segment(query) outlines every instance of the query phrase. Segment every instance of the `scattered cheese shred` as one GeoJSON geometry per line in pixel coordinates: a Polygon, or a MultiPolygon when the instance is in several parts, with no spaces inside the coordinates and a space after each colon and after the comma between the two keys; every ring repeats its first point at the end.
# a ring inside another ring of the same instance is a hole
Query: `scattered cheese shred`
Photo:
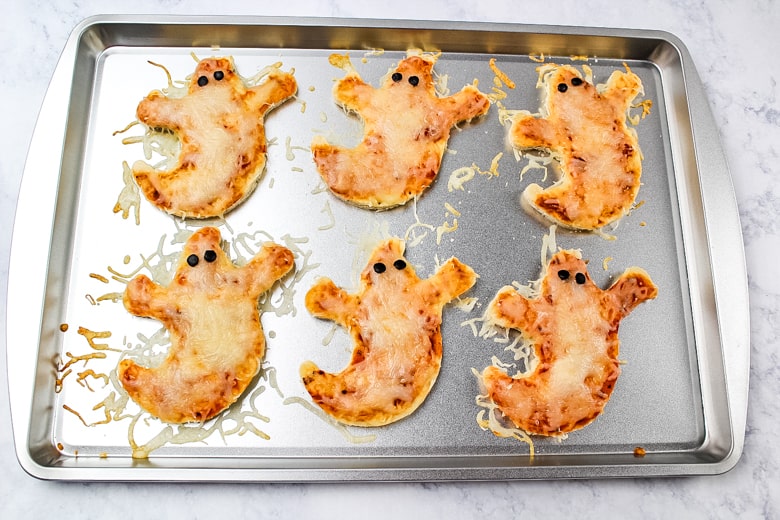
{"type": "Polygon", "coordinates": [[[474,167],[466,166],[467,167],[462,167],[455,170],[451,173],[447,183],[448,191],[451,192],[458,190],[465,191],[463,185],[475,177],[476,171],[474,167]]]}
{"type": "Polygon", "coordinates": [[[404,234],[404,241],[409,248],[415,247],[421,243],[423,239],[427,236],[429,232],[434,230],[435,226],[422,222],[420,219],[417,211],[416,198],[413,201],[413,214],[416,221],[408,227],[404,234]],[[418,234],[418,229],[424,230],[418,234]]]}
{"type": "Polygon", "coordinates": [[[528,158],[528,163],[520,170],[520,179],[522,180],[526,172],[533,169],[540,169],[544,171],[544,174],[542,178],[542,182],[546,181],[548,173],[548,166],[554,161],[554,157],[551,155],[546,155],[542,156],[530,154],[524,154],[520,156],[528,158]]]}
{"type": "Polygon", "coordinates": [[[503,152],[501,152],[496,155],[492,159],[490,167],[487,171],[479,169],[476,165],[472,166],[482,175],[486,175],[489,177],[498,177],[499,175],[498,168],[498,164],[503,155],[503,152]]]}
{"type": "Polygon", "coordinates": [[[75,415],[86,427],[90,427],[90,423],[89,425],[84,419],[81,414],[66,404],[64,406],[63,404],[63,409],[75,415]]]}
{"type": "Polygon", "coordinates": [[[470,313],[478,303],[478,297],[458,297],[450,304],[454,307],[466,313],[470,313]]]}
{"type": "Polygon", "coordinates": [[[107,284],[109,281],[105,276],[95,273],[91,273],[90,272],[89,277],[100,281],[107,284]]]}
{"type": "Polygon", "coordinates": [[[108,347],[108,344],[98,343],[94,339],[106,339],[111,337],[111,332],[107,331],[98,332],[92,331],[83,327],[78,327],[78,334],[82,335],[87,341],[89,345],[93,350],[102,351],[107,350],[116,352],[120,352],[120,350],[108,347]]]}
{"type": "Polygon", "coordinates": [[[461,213],[453,207],[450,203],[446,202],[444,204],[446,210],[450,213],[456,217],[462,216],[461,215],[461,213]]]}
{"type": "Polygon", "coordinates": [[[335,226],[335,218],[331,208],[328,200],[327,199],[323,208],[319,213],[325,213],[328,218],[329,222],[328,223],[317,228],[319,231],[323,231],[331,229],[335,226]]]}
{"type": "Polygon", "coordinates": [[[508,96],[506,92],[499,88],[494,86],[495,87],[491,87],[491,93],[487,94],[488,99],[491,103],[495,104],[504,99],[508,96]]]}
{"type": "Polygon", "coordinates": [[[132,170],[127,162],[123,160],[123,173],[122,178],[124,185],[113,208],[114,213],[122,212],[122,218],[127,220],[132,209],[134,212],[136,225],[140,225],[140,204],[141,202],[139,189],[133,178],[132,170]]]}
{"type": "Polygon", "coordinates": [[[94,390],[90,387],[86,377],[90,377],[94,379],[99,379],[103,381],[106,387],[109,383],[109,379],[107,375],[102,373],[96,373],[93,369],[89,369],[84,371],[77,374],[78,376],[76,380],[77,383],[85,387],[90,391],[94,392],[94,390]]]}
{"type": "Polygon", "coordinates": [[[514,89],[516,86],[514,82],[508,77],[506,73],[501,70],[496,64],[496,59],[492,57],[489,61],[489,66],[496,76],[499,79],[510,89],[514,89]]]}
{"type": "Polygon", "coordinates": [[[445,74],[439,74],[435,71],[433,71],[434,79],[434,86],[436,94],[440,97],[445,97],[449,96],[451,92],[448,86],[449,75],[445,74]]]}
{"type": "Polygon", "coordinates": [[[445,221],[444,223],[436,228],[437,239],[436,240],[437,245],[440,245],[442,236],[446,233],[452,233],[458,229],[458,220],[454,217],[452,224],[445,221]]]}

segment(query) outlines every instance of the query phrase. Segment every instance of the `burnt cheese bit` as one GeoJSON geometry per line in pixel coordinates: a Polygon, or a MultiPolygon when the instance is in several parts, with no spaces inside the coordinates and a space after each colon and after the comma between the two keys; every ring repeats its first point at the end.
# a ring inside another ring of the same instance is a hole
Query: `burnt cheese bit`
{"type": "Polygon", "coordinates": [[[402,270],[407,266],[406,262],[402,259],[397,259],[393,264],[394,267],[398,270],[402,270]]]}
{"type": "Polygon", "coordinates": [[[217,257],[216,252],[212,250],[208,250],[204,252],[204,260],[210,263],[215,261],[217,257]]]}
{"type": "Polygon", "coordinates": [[[578,77],[574,77],[571,81],[572,86],[580,86],[583,82],[583,80],[582,79],[578,77]]]}
{"type": "Polygon", "coordinates": [[[187,257],[187,264],[192,267],[196,267],[199,262],[199,258],[196,254],[192,254],[187,257]]]}
{"type": "Polygon", "coordinates": [[[378,262],[373,265],[373,271],[379,274],[386,272],[386,268],[385,264],[381,262],[378,262]]]}
{"type": "Polygon", "coordinates": [[[570,275],[569,271],[564,269],[565,270],[560,270],[557,272],[559,279],[563,280],[567,280],[570,276],[570,275]]]}
{"type": "Polygon", "coordinates": [[[418,76],[411,76],[408,78],[408,82],[413,86],[417,86],[419,84],[419,80],[418,76]]]}
{"type": "Polygon", "coordinates": [[[401,73],[397,72],[394,72],[391,77],[394,82],[400,82],[403,77],[401,73]]]}
{"type": "Polygon", "coordinates": [[[214,72],[213,76],[215,80],[220,81],[224,78],[224,72],[220,70],[218,70],[214,72]]]}
{"type": "Polygon", "coordinates": [[[208,84],[208,78],[204,75],[205,76],[200,76],[197,81],[198,85],[202,87],[203,87],[208,84]]]}
{"type": "Polygon", "coordinates": [[[566,92],[568,88],[568,86],[564,83],[559,83],[557,87],[557,90],[562,93],[566,92]]]}
{"type": "Polygon", "coordinates": [[[580,273],[576,273],[575,278],[576,283],[581,285],[586,283],[586,277],[583,273],[579,272],[580,273]]]}

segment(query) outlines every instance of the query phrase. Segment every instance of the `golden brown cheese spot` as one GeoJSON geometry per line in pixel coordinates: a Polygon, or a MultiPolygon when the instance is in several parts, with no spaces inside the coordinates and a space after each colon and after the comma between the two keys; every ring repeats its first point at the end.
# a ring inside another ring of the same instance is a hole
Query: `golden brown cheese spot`
{"type": "Polygon", "coordinates": [[[154,91],[138,104],[137,119],[151,128],[169,129],[178,136],[181,146],[177,165],[172,170],[157,170],[138,160],[133,166],[133,172],[137,183],[148,200],[161,209],[177,216],[203,218],[223,215],[244,199],[254,188],[262,173],[266,159],[265,115],[270,109],[291,97],[298,88],[292,75],[274,69],[263,83],[248,89],[236,72],[231,58],[211,58],[200,61],[191,80],[187,96],[176,99],[167,97],[158,91],[154,91]]]}
{"type": "Polygon", "coordinates": [[[641,80],[632,72],[615,71],[601,91],[580,76],[577,70],[570,66],[547,65],[540,68],[547,99],[543,117],[521,116],[515,119],[509,131],[510,141],[518,149],[546,148],[559,160],[561,176],[557,183],[546,189],[534,184],[530,185],[523,194],[524,202],[549,219],[566,227],[585,230],[597,229],[617,220],[629,211],[636,198],[640,186],[641,158],[636,132],[626,125],[627,112],[633,100],[642,90],[641,80]]]}
{"type": "Polygon", "coordinates": [[[391,423],[409,415],[421,405],[437,378],[442,358],[441,322],[443,305],[469,289],[477,279],[474,272],[456,259],[450,259],[430,278],[421,280],[403,258],[403,243],[395,238],[380,245],[373,253],[361,276],[361,290],[355,294],[349,294],[337,287],[328,279],[320,279],[306,295],[306,307],[316,317],[332,320],[347,329],[355,343],[350,364],[338,374],[325,373],[309,360],[301,366],[300,372],[304,385],[314,401],[327,413],[342,423],[360,426],[377,426],[391,423]]]}
{"type": "Polygon", "coordinates": [[[177,423],[208,420],[237,400],[257,372],[265,350],[265,340],[257,306],[258,297],[294,266],[293,255],[288,249],[274,244],[265,246],[249,263],[239,268],[232,264],[220,247],[220,233],[216,228],[205,227],[194,233],[186,243],[173,280],[167,287],[160,286],[143,275],[133,278],[124,293],[124,305],[134,315],[158,319],[170,332],[171,344],[167,358],[158,367],[143,367],[128,359],[121,361],[119,368],[119,378],[131,398],[148,412],[166,422],[177,423]]]}
{"type": "Polygon", "coordinates": [[[657,289],[646,273],[637,267],[629,269],[605,292],[590,280],[585,263],[572,251],[561,251],[551,259],[538,298],[529,299],[522,296],[510,286],[503,288],[489,305],[488,316],[499,325],[520,330],[533,344],[538,364],[529,374],[512,377],[495,366],[486,367],[482,375],[489,397],[516,426],[531,434],[544,435],[560,435],[583,427],[595,419],[602,411],[610,397],[620,371],[617,357],[619,352],[618,329],[620,321],[640,303],[657,295],[657,289]]]}
{"type": "Polygon", "coordinates": [[[434,59],[413,55],[400,62],[395,70],[387,75],[378,89],[364,82],[354,70],[336,83],[333,93],[337,103],[349,110],[357,112],[364,124],[364,138],[355,148],[349,149],[329,144],[321,137],[314,138],[312,150],[318,171],[332,192],[350,203],[376,209],[384,209],[403,204],[424,191],[437,176],[452,126],[462,121],[470,120],[487,112],[489,105],[487,97],[470,84],[455,95],[443,98],[436,96],[432,74],[434,59]]]}

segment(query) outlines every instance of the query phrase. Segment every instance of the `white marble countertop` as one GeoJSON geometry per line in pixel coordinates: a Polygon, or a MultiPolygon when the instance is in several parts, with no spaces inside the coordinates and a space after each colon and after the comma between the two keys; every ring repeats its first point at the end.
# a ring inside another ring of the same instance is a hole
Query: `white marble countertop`
{"type": "Polygon", "coordinates": [[[634,28],[670,31],[685,42],[702,78],[728,157],[741,215],[745,243],[751,302],[751,374],[747,432],[743,457],[731,472],[712,477],[536,482],[432,483],[379,483],[330,485],[134,484],[47,483],[28,476],[15,460],[10,422],[5,355],[0,356],[0,518],[104,518],[109,516],[183,518],[226,516],[272,518],[300,517],[329,518],[370,514],[373,518],[394,518],[410,514],[423,518],[473,518],[483,514],[507,513],[506,518],[535,517],[554,518],[572,514],[582,517],[612,518],[621,516],[707,518],[780,518],[780,438],[777,427],[780,416],[780,359],[776,351],[780,334],[780,277],[772,274],[780,248],[780,172],[777,167],[780,151],[780,99],[776,57],[780,47],[780,3],[769,0],[748,0],[737,4],[726,0],[670,0],[615,2],[607,0],[549,0],[545,3],[501,0],[477,4],[460,0],[371,2],[320,0],[291,2],[144,0],[128,2],[94,0],[49,2],[12,0],[3,6],[0,28],[4,66],[0,81],[3,123],[0,131],[0,309],[4,345],[8,260],[15,204],[27,149],[47,85],[70,31],[80,20],[95,14],[234,14],[376,18],[443,19],[634,28]]]}

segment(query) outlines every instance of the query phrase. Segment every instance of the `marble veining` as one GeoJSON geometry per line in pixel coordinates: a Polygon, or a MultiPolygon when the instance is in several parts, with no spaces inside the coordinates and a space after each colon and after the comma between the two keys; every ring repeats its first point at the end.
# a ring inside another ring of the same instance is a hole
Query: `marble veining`
{"type": "Polygon", "coordinates": [[[227,509],[233,517],[290,518],[304,515],[322,519],[370,515],[375,518],[395,518],[411,514],[420,518],[534,518],[556,518],[576,512],[578,517],[779,518],[780,510],[780,456],[779,452],[780,392],[780,280],[775,271],[780,248],[780,173],[777,166],[780,153],[780,92],[777,85],[777,53],[780,48],[780,3],[773,0],[749,0],[739,3],[722,0],[661,0],[646,3],[634,0],[617,5],[609,0],[551,0],[544,2],[498,0],[477,4],[460,0],[437,0],[425,3],[405,0],[371,2],[311,0],[279,3],[243,1],[216,3],[204,0],[68,1],[52,3],[39,0],[27,2],[11,1],[0,16],[0,50],[4,58],[4,74],[0,75],[4,123],[0,128],[3,153],[0,157],[0,310],[4,345],[8,260],[15,203],[27,149],[48,82],[71,29],[86,16],[111,13],[232,14],[437,19],[641,28],[668,31],[679,37],[689,49],[700,74],[722,138],[733,179],[743,229],[749,282],[751,323],[751,375],[747,430],[743,458],[731,472],[711,477],[593,481],[311,485],[69,484],[39,481],[26,475],[15,460],[9,419],[6,356],[0,356],[0,518],[107,518],[121,511],[124,517],[207,518],[225,516],[227,509]]]}

